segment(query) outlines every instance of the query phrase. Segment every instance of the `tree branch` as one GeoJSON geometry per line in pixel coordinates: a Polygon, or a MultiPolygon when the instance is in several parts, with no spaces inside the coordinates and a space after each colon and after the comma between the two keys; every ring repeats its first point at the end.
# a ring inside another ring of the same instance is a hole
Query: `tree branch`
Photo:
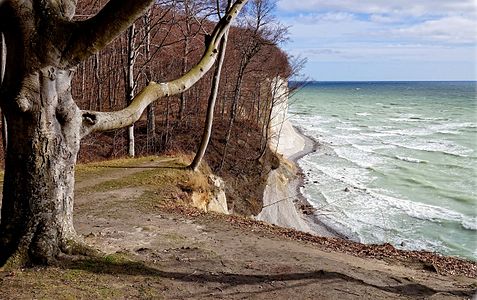
{"type": "Polygon", "coordinates": [[[154,4],[155,0],[110,0],[95,16],[84,21],[71,22],[64,28],[65,32],[72,32],[64,35],[69,36],[69,41],[66,42],[66,47],[62,54],[61,65],[66,68],[74,66],[91,55],[96,53],[102,49],[126,29],[139,17],[146,12],[149,7],[154,4]]]}
{"type": "Polygon", "coordinates": [[[206,46],[206,50],[198,64],[178,79],[164,83],[159,83],[151,82],[139,93],[135,97],[129,106],[122,110],[114,112],[83,111],[83,126],[82,135],[83,137],[92,132],[104,131],[122,128],[133,124],[139,119],[143,112],[149,104],[163,97],[167,97],[181,93],[187,90],[191,87],[206,74],[214,64],[216,59],[220,42],[222,38],[230,26],[232,21],[236,18],[238,14],[248,0],[237,0],[228,12],[217,24],[206,46]]]}

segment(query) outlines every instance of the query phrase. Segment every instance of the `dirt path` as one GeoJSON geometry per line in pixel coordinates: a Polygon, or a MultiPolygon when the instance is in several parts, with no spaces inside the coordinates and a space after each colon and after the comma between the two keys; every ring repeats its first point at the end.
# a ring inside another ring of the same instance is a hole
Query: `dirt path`
{"type": "Polygon", "coordinates": [[[75,216],[75,225],[79,233],[83,235],[87,244],[92,245],[111,255],[101,259],[90,259],[77,261],[55,267],[28,270],[18,273],[0,275],[0,299],[177,299],[408,299],[412,298],[447,299],[471,299],[477,284],[476,280],[465,277],[442,276],[432,272],[407,267],[395,262],[361,258],[341,253],[321,251],[316,245],[278,236],[265,226],[251,225],[244,226],[240,218],[199,213],[194,210],[179,206],[156,204],[150,197],[145,203],[144,196],[153,193],[147,186],[91,190],[94,186],[100,186],[120,178],[140,173],[146,168],[157,166],[163,162],[155,162],[140,168],[113,168],[99,178],[86,178],[76,184],[78,195],[75,216]]]}

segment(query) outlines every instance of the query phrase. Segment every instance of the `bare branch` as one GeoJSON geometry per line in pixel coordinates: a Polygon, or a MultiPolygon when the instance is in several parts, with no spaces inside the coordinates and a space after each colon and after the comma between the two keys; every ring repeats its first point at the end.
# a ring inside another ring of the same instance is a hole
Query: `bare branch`
{"type": "Polygon", "coordinates": [[[230,26],[231,23],[236,17],[248,0],[237,0],[226,15],[217,24],[206,47],[206,50],[198,64],[185,74],[176,80],[164,83],[159,83],[151,82],[139,93],[138,93],[129,106],[122,110],[115,112],[107,112],[83,111],[83,128],[82,137],[92,132],[104,131],[126,127],[136,122],[140,117],[147,106],[160,98],[175,95],[183,92],[187,90],[203,77],[206,72],[214,65],[217,55],[220,42],[222,38],[230,26]]]}
{"type": "Polygon", "coordinates": [[[74,66],[86,58],[96,53],[102,49],[126,29],[139,17],[146,12],[149,7],[154,4],[155,0],[110,0],[95,16],[87,20],[68,23],[65,29],[63,30],[73,32],[69,34],[69,41],[65,43],[67,45],[62,55],[61,64],[64,68],[74,66]]]}

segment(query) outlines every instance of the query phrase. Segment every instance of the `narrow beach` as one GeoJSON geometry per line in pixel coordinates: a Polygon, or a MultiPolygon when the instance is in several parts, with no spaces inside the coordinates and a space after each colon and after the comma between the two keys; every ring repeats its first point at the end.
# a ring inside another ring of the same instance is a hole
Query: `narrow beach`
{"type": "Polygon", "coordinates": [[[346,238],[337,232],[321,223],[318,218],[314,215],[312,206],[308,202],[306,198],[300,193],[300,188],[303,184],[304,179],[303,174],[297,163],[299,159],[316,150],[317,143],[308,137],[304,135],[287,120],[284,120],[280,127],[275,126],[273,131],[277,133],[278,139],[273,139],[271,145],[276,146],[277,153],[283,155],[284,160],[283,164],[291,164],[288,166],[277,169],[270,172],[263,198],[263,209],[256,219],[280,226],[290,228],[320,236],[335,237],[346,238]],[[286,168],[295,170],[295,174],[286,174],[286,168]],[[304,211],[301,207],[305,207],[304,211]]]}

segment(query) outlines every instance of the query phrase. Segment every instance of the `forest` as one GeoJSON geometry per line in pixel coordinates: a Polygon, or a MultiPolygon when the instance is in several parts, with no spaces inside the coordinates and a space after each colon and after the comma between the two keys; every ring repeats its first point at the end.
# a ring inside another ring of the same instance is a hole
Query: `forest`
{"type": "MultiPolygon", "coordinates": [[[[228,191],[230,204],[240,214],[257,214],[261,209],[261,187],[264,183],[263,164],[268,164],[272,156],[268,148],[268,129],[280,84],[285,84],[290,77],[297,75],[305,61],[288,56],[279,46],[287,41],[288,35],[286,27],[278,22],[273,13],[274,0],[256,0],[250,2],[244,13],[230,30],[216,98],[211,139],[206,152],[205,159],[214,172],[224,177],[230,183],[228,191]],[[280,83],[273,80],[277,77],[284,78],[280,83]]],[[[210,1],[174,1],[164,0],[158,2],[141,18],[123,34],[101,52],[80,64],[74,78],[73,97],[82,109],[109,111],[119,110],[129,104],[136,94],[152,80],[160,82],[176,78],[191,68],[200,58],[207,38],[221,12],[227,4],[210,1]]],[[[141,119],[129,128],[94,134],[83,141],[79,157],[81,161],[99,160],[118,157],[183,152],[191,155],[197,152],[203,133],[214,74],[211,70],[198,84],[179,96],[163,98],[148,107],[141,119]]],[[[80,1],[77,13],[77,18],[85,18],[96,13],[105,1],[80,1]]]]}
{"type": "MultiPolygon", "coordinates": [[[[231,183],[229,193],[232,207],[236,206],[240,214],[257,214],[260,210],[260,190],[254,187],[263,185],[261,158],[267,154],[270,137],[267,129],[273,117],[272,112],[280,85],[287,83],[288,78],[298,75],[305,61],[290,56],[279,47],[288,40],[288,29],[274,17],[274,0],[256,0],[249,3],[243,15],[230,30],[220,77],[213,116],[213,130],[204,158],[212,169],[231,183]],[[248,176],[256,180],[252,185],[246,180],[239,180],[240,176],[248,176]],[[273,80],[278,77],[283,78],[279,83],[273,80]],[[234,206],[233,198],[240,203],[234,206]]],[[[84,61],[78,66],[73,78],[72,91],[75,102],[83,109],[105,111],[116,111],[128,105],[137,93],[152,80],[160,82],[176,78],[190,69],[199,60],[204,48],[204,44],[216,21],[223,13],[228,3],[199,0],[162,0],[157,2],[125,32],[103,50],[84,61]]],[[[127,156],[139,156],[180,152],[191,154],[196,153],[203,134],[214,74],[211,70],[196,86],[178,96],[166,97],[150,105],[139,121],[127,128],[92,134],[83,140],[78,161],[87,162],[127,156]]],[[[95,15],[107,1],[101,0],[83,0],[78,2],[75,19],[82,20],[95,15]]]]}

